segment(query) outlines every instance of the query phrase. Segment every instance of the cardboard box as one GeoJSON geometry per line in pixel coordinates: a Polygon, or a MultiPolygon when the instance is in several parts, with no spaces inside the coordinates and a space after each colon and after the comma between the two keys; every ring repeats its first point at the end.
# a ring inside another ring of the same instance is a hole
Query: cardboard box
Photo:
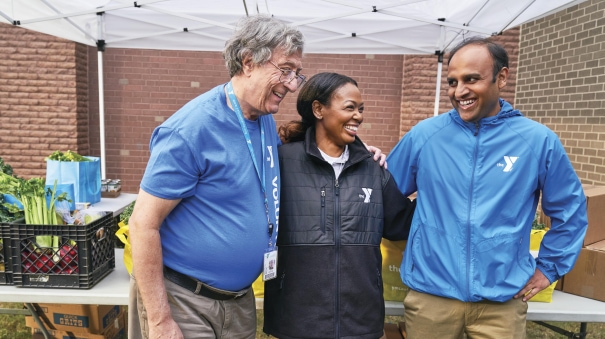
{"type": "MultiPolygon", "coordinates": [[[[47,329],[80,333],[102,334],[111,326],[115,326],[115,320],[123,313],[123,307],[119,305],[92,305],[58,304],[37,304],[38,313],[41,319],[45,324],[47,329]]],[[[32,318],[30,325],[36,325],[32,318]]],[[[25,325],[32,327],[38,327],[36,326],[25,325]]]]}
{"type": "MultiPolygon", "coordinates": [[[[51,330],[47,329],[51,338],[52,339],[118,339],[127,338],[127,316],[126,312],[122,312],[113,322],[113,325],[107,327],[104,333],[100,334],[85,332],[79,332],[55,330],[51,330]]],[[[26,316],[26,326],[31,327],[33,338],[38,339],[43,339],[44,337],[42,332],[31,316],[26,316]]]]}
{"type": "Polygon", "coordinates": [[[590,187],[584,186],[584,190],[587,200],[588,227],[584,241],[584,246],[596,243],[605,239],[605,186],[592,186],[590,187]]]}
{"type": "Polygon", "coordinates": [[[401,334],[403,338],[404,339],[408,338],[407,337],[407,334],[406,329],[405,322],[399,322],[398,326],[401,334]]]}
{"type": "Polygon", "coordinates": [[[379,339],[403,339],[403,338],[399,329],[399,325],[390,323],[385,323],[384,326],[384,335],[379,339]]]}
{"type": "MultiPolygon", "coordinates": [[[[583,245],[584,247],[591,244],[598,242],[605,239],[605,186],[601,186],[583,185],[584,193],[587,199],[587,208],[588,226],[583,245]]],[[[546,217],[540,207],[538,221],[544,224],[547,228],[551,227],[550,217],[546,217]]]]}
{"type": "Polygon", "coordinates": [[[574,267],[570,272],[565,275],[563,287],[563,291],[569,293],[605,302],[605,241],[601,241],[597,243],[592,244],[582,249],[574,267]]]}

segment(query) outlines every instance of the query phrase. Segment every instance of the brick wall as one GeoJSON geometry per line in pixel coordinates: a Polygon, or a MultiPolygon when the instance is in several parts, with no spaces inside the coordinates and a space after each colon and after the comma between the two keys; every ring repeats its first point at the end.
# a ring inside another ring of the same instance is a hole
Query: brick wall
{"type": "MultiPolygon", "coordinates": [[[[560,136],[584,183],[604,184],[605,114],[603,107],[605,72],[604,34],[602,30],[605,18],[603,1],[592,0],[562,12],[522,27],[519,44],[519,30],[512,30],[493,39],[503,44],[510,54],[511,73],[502,96],[531,118],[546,124],[560,136]]],[[[44,157],[58,149],[72,149],[83,155],[100,155],[99,136],[97,59],[97,49],[0,23],[0,154],[22,177],[43,176],[45,171],[44,157]]],[[[122,178],[125,192],[137,192],[148,156],[148,141],[153,129],[189,100],[218,84],[229,80],[220,52],[208,52],[108,49],[104,54],[105,113],[107,178],[122,178]]],[[[324,71],[336,71],[353,77],[358,81],[366,106],[365,120],[360,131],[360,138],[388,153],[402,135],[419,121],[433,115],[437,56],[347,55],[307,54],[303,61],[305,75],[312,75],[324,71]]],[[[295,94],[289,94],[276,117],[278,125],[298,117],[295,111],[295,94]]],[[[447,94],[447,58],[446,54],[442,75],[439,113],[443,113],[451,108],[447,94]]]]}
{"type": "MultiPolygon", "coordinates": [[[[107,49],[103,54],[104,64],[105,132],[106,178],[121,178],[123,185],[122,189],[127,192],[137,192],[149,155],[149,139],[154,128],[160,124],[188,101],[218,84],[228,80],[228,74],[222,60],[220,53],[204,52],[124,49],[107,49]]],[[[91,153],[100,154],[97,54],[96,48],[89,47],[90,107],[90,135],[91,153]]]]}
{"type": "Polygon", "coordinates": [[[546,125],[558,134],[571,160],[578,175],[585,184],[605,185],[605,33],[603,29],[605,22],[605,2],[601,0],[590,0],[553,15],[541,19],[522,27],[520,39],[520,52],[516,107],[529,117],[546,125]]]}
{"type": "MultiPolygon", "coordinates": [[[[122,178],[124,192],[137,192],[149,156],[148,147],[149,139],[153,129],[192,98],[229,79],[221,53],[217,52],[169,51],[124,49],[108,49],[103,53],[104,63],[106,150],[107,178],[122,178]]],[[[335,71],[352,77],[358,81],[365,103],[364,122],[359,134],[363,141],[387,151],[393,147],[398,139],[399,110],[401,93],[402,56],[376,55],[349,55],[307,54],[303,60],[304,74],[311,75],[324,71],[335,71]]],[[[89,74],[90,78],[90,135],[91,153],[100,154],[99,143],[97,58],[95,48],[90,48],[89,74]]],[[[279,113],[275,117],[278,125],[299,117],[295,109],[296,94],[290,93],[281,104],[279,113]]]]}
{"type": "Polygon", "coordinates": [[[85,153],[88,149],[88,137],[86,133],[86,109],[87,95],[85,75],[87,71],[85,54],[86,50],[72,42],[0,23],[0,157],[13,166],[17,174],[25,177],[44,176],[46,167],[44,158],[55,150],[66,149],[85,153]]]}
{"type": "MultiPolygon", "coordinates": [[[[400,130],[398,135],[402,136],[420,121],[433,116],[435,103],[436,81],[438,70],[438,57],[434,55],[404,55],[402,90],[400,130]]],[[[519,28],[514,28],[490,39],[500,44],[507,50],[509,57],[509,75],[507,84],[501,92],[501,97],[509,102],[514,104],[518,54],[519,28]]],[[[447,65],[449,54],[446,54],[443,59],[439,106],[439,114],[449,111],[452,107],[447,94],[447,65]]]]}

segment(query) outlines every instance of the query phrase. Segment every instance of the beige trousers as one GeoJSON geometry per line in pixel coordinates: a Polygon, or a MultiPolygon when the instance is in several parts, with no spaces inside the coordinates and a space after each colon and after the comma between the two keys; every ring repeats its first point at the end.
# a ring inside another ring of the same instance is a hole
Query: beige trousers
{"type": "Polygon", "coordinates": [[[452,339],[461,339],[465,333],[467,339],[524,339],[526,335],[526,325],[527,303],[519,299],[512,299],[504,303],[488,301],[476,302],[463,302],[458,300],[445,298],[410,290],[404,300],[405,313],[404,314],[408,339],[424,339],[429,338],[452,339]]]}
{"type": "MultiPolygon", "coordinates": [[[[195,294],[164,278],[164,281],[173,318],[179,326],[184,337],[193,339],[202,338],[233,339],[254,339],[256,332],[256,314],[254,293],[251,289],[244,297],[234,300],[218,301],[195,294]]],[[[148,338],[147,314],[137,287],[135,278],[131,276],[129,316],[137,319],[129,322],[129,339],[137,339],[148,338]]]]}

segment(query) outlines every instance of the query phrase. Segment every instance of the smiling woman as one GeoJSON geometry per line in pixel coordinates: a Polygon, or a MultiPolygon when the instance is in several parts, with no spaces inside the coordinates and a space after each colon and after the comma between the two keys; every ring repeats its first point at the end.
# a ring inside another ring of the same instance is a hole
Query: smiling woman
{"type": "Polygon", "coordinates": [[[297,107],[301,119],[280,127],[280,136],[284,144],[278,152],[282,182],[279,223],[277,279],[266,281],[264,299],[264,331],[279,338],[329,338],[348,337],[374,339],[382,337],[384,322],[384,303],[382,289],[380,241],[383,237],[393,240],[407,239],[414,205],[400,193],[388,171],[375,162],[356,133],[363,120],[364,103],[356,81],[347,76],[335,73],[319,73],[310,78],[298,94],[297,107]],[[313,319],[312,323],[303,319],[313,319]]]}

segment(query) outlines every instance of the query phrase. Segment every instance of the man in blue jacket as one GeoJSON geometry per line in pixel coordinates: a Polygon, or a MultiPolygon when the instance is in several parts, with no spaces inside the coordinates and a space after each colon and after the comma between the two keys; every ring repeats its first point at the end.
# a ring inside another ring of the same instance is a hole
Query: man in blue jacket
{"type": "Polygon", "coordinates": [[[418,202],[401,268],[402,281],[411,289],[404,302],[408,338],[460,338],[464,332],[468,338],[524,338],[527,307],[526,301],[571,270],[581,249],[587,225],[586,201],[581,184],[557,135],[546,127],[525,117],[498,96],[508,77],[508,55],[502,47],[486,39],[472,39],[459,44],[450,53],[448,72],[448,94],[454,109],[444,114],[420,122],[400,141],[387,158],[390,170],[405,196],[417,191],[418,202]],[[552,227],[545,235],[537,259],[533,258],[529,250],[530,231],[541,193],[543,211],[552,218],[552,227]]]}

